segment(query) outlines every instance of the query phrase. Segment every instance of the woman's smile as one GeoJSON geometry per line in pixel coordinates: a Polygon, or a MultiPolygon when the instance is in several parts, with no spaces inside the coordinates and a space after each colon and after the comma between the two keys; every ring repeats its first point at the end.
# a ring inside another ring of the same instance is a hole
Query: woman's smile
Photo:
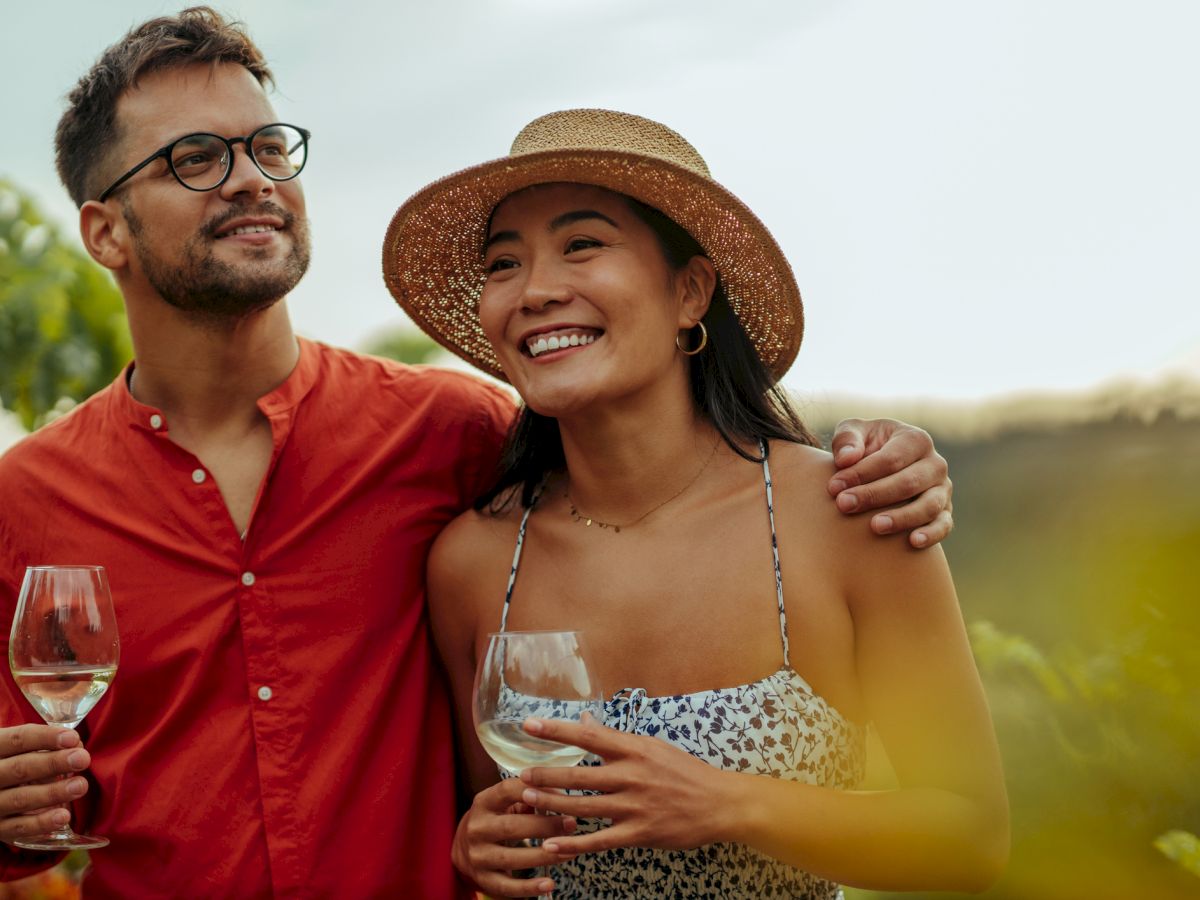
{"type": "Polygon", "coordinates": [[[572,348],[587,347],[604,333],[598,329],[569,326],[540,329],[526,336],[523,340],[525,351],[531,358],[543,358],[560,356],[562,352],[572,348]]]}

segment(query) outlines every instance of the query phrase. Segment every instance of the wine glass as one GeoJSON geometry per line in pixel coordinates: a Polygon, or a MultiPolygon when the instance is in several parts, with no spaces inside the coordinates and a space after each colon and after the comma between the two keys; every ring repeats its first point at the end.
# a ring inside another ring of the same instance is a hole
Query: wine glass
{"type": "MultiPolygon", "coordinates": [[[[106,572],[101,566],[39,566],[26,569],[12,626],[9,648],[9,662],[16,685],[46,722],[74,729],[105,693],[114,677],[120,656],[116,622],[106,572]]],[[[37,850],[62,850],[103,847],[109,843],[107,838],[76,834],[69,825],[51,832],[10,841],[14,846],[37,850]]]]}
{"type": "Polygon", "coordinates": [[[475,730],[485,750],[500,767],[515,775],[526,767],[543,766],[569,767],[578,764],[587,753],[582,749],[526,733],[521,724],[528,717],[581,721],[585,714],[602,723],[604,703],[599,683],[583,649],[579,631],[514,631],[493,633],[476,671],[473,710],[475,730]]]}

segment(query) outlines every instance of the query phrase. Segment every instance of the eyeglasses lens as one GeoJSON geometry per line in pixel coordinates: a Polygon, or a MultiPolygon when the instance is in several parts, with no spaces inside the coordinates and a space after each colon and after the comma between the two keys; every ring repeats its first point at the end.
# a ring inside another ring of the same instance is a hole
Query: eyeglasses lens
{"type": "Polygon", "coordinates": [[[220,183],[228,166],[228,157],[229,149],[223,140],[211,134],[194,134],[186,137],[176,142],[171,151],[171,163],[173,171],[184,184],[196,190],[206,190],[214,187],[220,183]]]}
{"type": "Polygon", "coordinates": [[[251,154],[260,168],[268,177],[278,180],[286,180],[295,176],[304,166],[307,149],[305,138],[297,129],[284,125],[271,125],[255,133],[251,139],[251,154]]]}

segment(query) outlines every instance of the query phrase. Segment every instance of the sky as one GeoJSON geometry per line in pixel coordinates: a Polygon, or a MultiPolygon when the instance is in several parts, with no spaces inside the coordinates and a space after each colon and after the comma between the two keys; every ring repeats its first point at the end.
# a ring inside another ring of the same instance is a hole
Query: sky
{"type": "MultiPolygon", "coordinates": [[[[245,22],[276,74],[278,116],[314,132],[303,180],[315,243],[312,268],[288,301],[299,333],[352,348],[405,321],[381,281],[382,236],[397,206],[426,183],[461,168],[504,155],[521,126],[546,111],[605,106],[666,122],[699,149],[716,179],[744,200],[772,230],[795,270],[807,312],[804,345],[784,384],[814,399],[833,394],[968,399],[1041,389],[1077,390],[1129,375],[1146,378],[1180,367],[1200,375],[1200,52],[1200,3],[1081,0],[739,0],[592,0],[448,0],[380,3],[244,0],[213,5],[245,22]]],[[[75,212],[53,173],[52,135],[66,93],[106,46],[137,22],[181,7],[139,0],[57,0],[6,7],[0,57],[0,173],[31,193],[64,233],[75,234],[75,212]]]]}

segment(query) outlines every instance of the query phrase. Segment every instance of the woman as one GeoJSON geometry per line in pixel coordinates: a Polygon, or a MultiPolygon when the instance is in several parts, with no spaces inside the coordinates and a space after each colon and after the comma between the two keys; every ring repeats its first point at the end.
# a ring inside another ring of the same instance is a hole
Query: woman
{"type": "Polygon", "coordinates": [[[681,137],[655,122],[618,113],[576,110],[544,116],[521,132],[510,158],[459,173],[420,192],[396,214],[385,247],[385,274],[400,303],[439,341],[515,386],[525,403],[496,489],[440,536],[428,566],[433,629],[452,681],[476,799],[455,836],[455,863],[488,894],[519,897],[557,889],[558,897],[837,897],[839,881],[879,889],[980,889],[994,879],[1007,855],[1007,809],[998,755],[944,557],[871,536],[831,508],[824,491],[833,466],[774,386],[799,350],[803,312],[791,270],[769,233],[744,205],[710,178],[702,159],[681,137]],[[605,764],[529,771],[501,783],[470,728],[472,674],[488,633],[499,628],[585,631],[603,686],[622,686],[606,709],[608,726],[529,720],[527,731],[586,748],[605,764]],[[898,776],[897,790],[862,793],[865,722],[876,725],[898,776]],[[511,871],[552,864],[555,878],[517,878],[511,871]],[[540,848],[513,844],[528,836],[546,839],[540,848]]]}

